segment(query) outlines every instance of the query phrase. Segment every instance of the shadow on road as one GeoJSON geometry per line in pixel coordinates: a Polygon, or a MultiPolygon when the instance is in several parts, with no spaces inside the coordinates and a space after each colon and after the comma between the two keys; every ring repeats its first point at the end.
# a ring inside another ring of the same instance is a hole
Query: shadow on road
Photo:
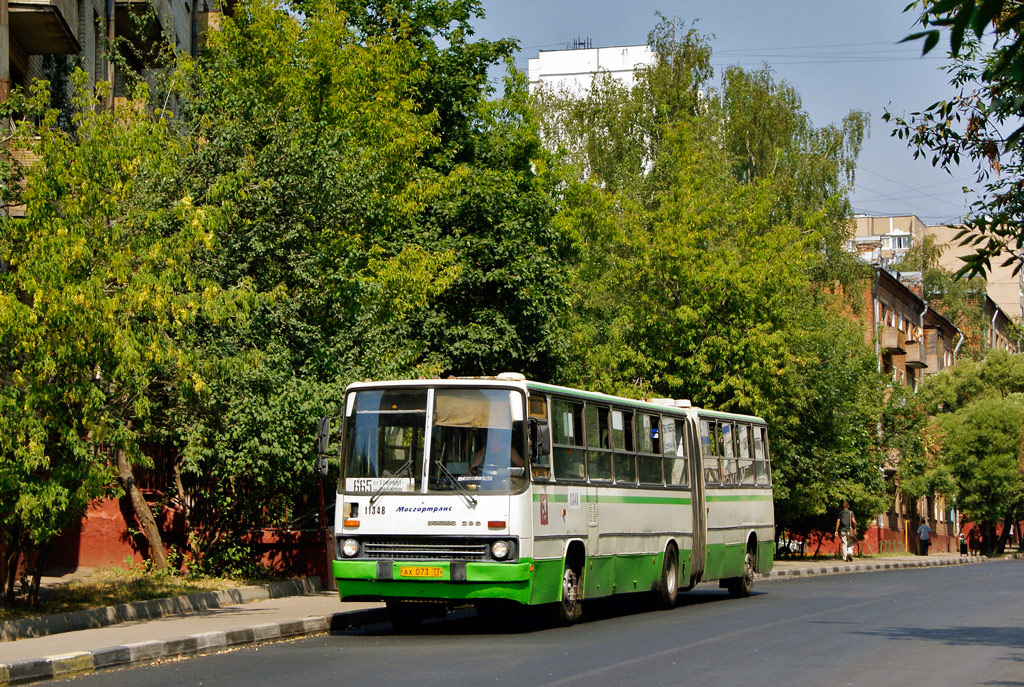
{"type": "Polygon", "coordinates": [[[895,640],[915,640],[934,641],[953,646],[984,646],[1003,647],[1015,649],[1024,649],[1024,630],[1017,626],[1009,627],[971,627],[962,626],[939,628],[897,627],[859,630],[854,631],[860,634],[882,637],[895,640]]]}
{"type": "MultiPolygon", "coordinates": [[[[439,636],[523,634],[561,628],[556,628],[547,616],[546,609],[508,604],[481,614],[469,607],[450,611],[445,618],[426,618],[416,631],[400,633],[388,622],[384,622],[332,631],[331,635],[380,636],[403,634],[439,636]]],[[[655,614],[660,612],[649,597],[642,594],[625,594],[585,602],[581,625],[647,613],[655,614]]],[[[733,601],[726,591],[709,587],[680,594],[677,606],[667,612],[685,612],[686,608],[714,602],[726,603],[733,601]]],[[[758,591],[751,596],[759,596],[758,591]]],[[[734,600],[740,604],[744,600],[734,600]]]]}

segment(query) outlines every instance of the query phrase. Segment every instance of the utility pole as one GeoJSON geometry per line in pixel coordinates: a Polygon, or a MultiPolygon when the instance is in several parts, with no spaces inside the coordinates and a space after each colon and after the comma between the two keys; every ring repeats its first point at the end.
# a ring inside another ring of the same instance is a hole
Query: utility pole
{"type": "Polygon", "coordinates": [[[115,65],[114,66],[113,56],[115,48],[115,0],[106,0],[107,39],[107,80],[109,84],[109,90],[106,101],[105,106],[108,111],[113,111],[114,105],[115,65]]]}
{"type": "Polygon", "coordinates": [[[8,0],[0,0],[0,103],[6,102],[8,98],[10,90],[10,32],[9,9],[8,0]]]}

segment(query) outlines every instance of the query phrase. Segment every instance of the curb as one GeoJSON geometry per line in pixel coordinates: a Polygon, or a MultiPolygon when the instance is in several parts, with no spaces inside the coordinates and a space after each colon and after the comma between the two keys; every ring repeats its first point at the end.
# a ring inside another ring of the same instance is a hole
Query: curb
{"type": "MultiPolygon", "coordinates": [[[[4,622],[0,623],[0,641],[10,641],[107,626],[129,621],[144,620],[275,598],[310,594],[321,591],[321,583],[318,576],[210,592],[203,592],[182,596],[129,603],[95,609],[4,622]]],[[[0,667],[0,685],[4,684],[2,680],[3,674],[0,667]]]]}
{"type": "MultiPolygon", "coordinates": [[[[990,559],[983,556],[968,556],[958,558],[930,559],[923,558],[918,560],[912,559],[904,561],[877,563],[859,563],[852,565],[829,565],[781,570],[775,570],[757,575],[761,579],[780,579],[860,572],[940,566],[961,565],[989,562],[990,559]]],[[[1011,558],[1016,558],[1021,554],[1013,554],[1011,558]]]]}
{"type": "Polygon", "coordinates": [[[330,616],[315,616],[224,631],[202,633],[164,640],[154,640],[87,651],[0,664],[0,687],[51,679],[62,679],[100,670],[181,657],[212,653],[237,647],[258,645],[296,637],[342,631],[355,627],[381,622],[387,617],[384,609],[368,609],[334,614],[330,616]]]}

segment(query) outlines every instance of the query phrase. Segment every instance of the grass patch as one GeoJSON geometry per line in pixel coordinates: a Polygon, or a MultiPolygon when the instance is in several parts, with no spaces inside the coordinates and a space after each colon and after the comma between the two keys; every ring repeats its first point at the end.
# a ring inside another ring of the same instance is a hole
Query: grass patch
{"type": "Polygon", "coordinates": [[[0,621],[12,620],[43,615],[57,614],[134,602],[233,588],[255,583],[256,581],[222,578],[202,578],[147,572],[143,570],[110,568],[97,570],[89,576],[67,582],[48,590],[41,590],[41,597],[37,606],[29,606],[22,597],[17,598],[14,607],[0,607],[0,621]]]}

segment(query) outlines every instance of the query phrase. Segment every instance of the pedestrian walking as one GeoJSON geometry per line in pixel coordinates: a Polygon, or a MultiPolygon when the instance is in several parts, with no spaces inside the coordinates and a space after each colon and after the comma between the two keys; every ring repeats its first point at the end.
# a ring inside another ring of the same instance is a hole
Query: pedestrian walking
{"type": "Polygon", "coordinates": [[[853,550],[852,541],[852,534],[856,526],[856,522],[854,514],[849,508],[849,502],[844,500],[843,503],[843,509],[840,513],[837,519],[834,534],[840,537],[841,546],[840,553],[843,561],[852,560],[852,554],[853,550]]]}
{"type": "Polygon", "coordinates": [[[926,521],[923,521],[917,531],[919,539],[919,548],[918,553],[921,555],[927,556],[930,545],[930,538],[931,530],[926,521]]]}
{"type": "Polygon", "coordinates": [[[980,554],[980,548],[982,539],[979,527],[975,524],[972,524],[970,529],[968,532],[968,548],[971,555],[975,556],[980,554]]]}

